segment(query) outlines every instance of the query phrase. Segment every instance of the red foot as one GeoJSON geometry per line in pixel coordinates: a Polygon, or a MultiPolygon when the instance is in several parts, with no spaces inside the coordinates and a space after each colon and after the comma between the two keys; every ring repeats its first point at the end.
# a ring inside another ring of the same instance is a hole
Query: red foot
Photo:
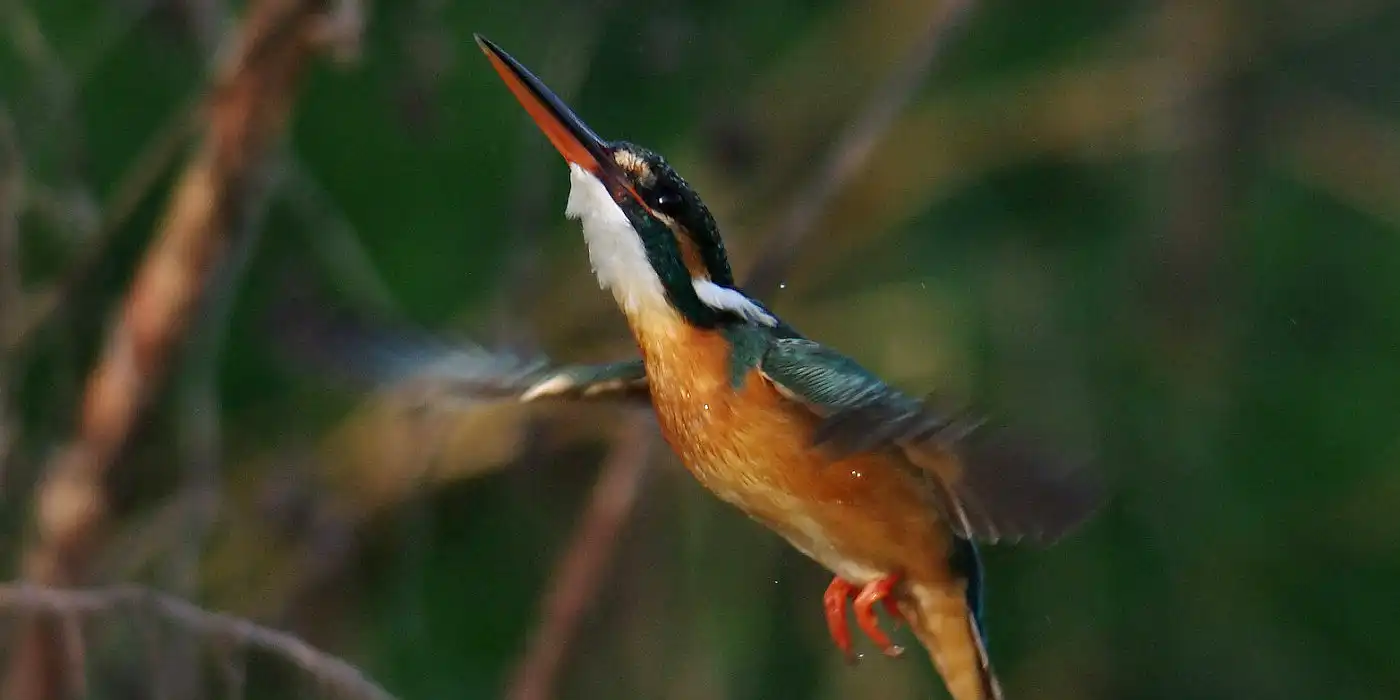
{"type": "Polygon", "coordinates": [[[835,644],[847,658],[851,659],[851,640],[846,618],[845,608],[847,600],[854,594],[855,590],[851,584],[839,577],[835,577],[824,594],[823,603],[830,634],[835,644]]]}
{"type": "Polygon", "coordinates": [[[822,598],[831,636],[836,645],[848,659],[852,658],[851,651],[851,638],[845,614],[846,601],[854,597],[854,610],[857,622],[861,629],[882,652],[891,657],[899,656],[904,649],[892,643],[879,626],[879,620],[872,606],[881,601],[889,614],[898,622],[903,619],[891,594],[898,581],[898,576],[890,576],[869,583],[857,592],[856,587],[839,577],[834,578],[822,598]]]}

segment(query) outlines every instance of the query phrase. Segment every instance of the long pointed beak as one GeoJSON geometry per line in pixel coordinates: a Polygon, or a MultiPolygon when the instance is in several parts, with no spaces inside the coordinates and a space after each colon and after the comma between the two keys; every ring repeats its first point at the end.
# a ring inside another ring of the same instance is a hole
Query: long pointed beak
{"type": "Polygon", "coordinates": [[[506,84],[531,117],[567,161],[579,165],[605,181],[621,185],[612,156],[612,149],[595,133],[556,95],[525,67],[491,41],[476,33],[476,41],[506,84]]]}

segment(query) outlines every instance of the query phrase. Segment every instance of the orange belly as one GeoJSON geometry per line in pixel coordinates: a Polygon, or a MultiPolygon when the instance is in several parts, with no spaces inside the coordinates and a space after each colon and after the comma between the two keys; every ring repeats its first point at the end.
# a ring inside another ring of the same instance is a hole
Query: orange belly
{"type": "Polygon", "coordinates": [[[779,533],[795,547],[845,580],[861,585],[896,573],[932,582],[948,579],[946,564],[952,534],[940,520],[919,477],[887,455],[861,455],[836,461],[809,445],[816,419],[781,395],[754,370],[737,392],[730,384],[728,343],[716,333],[686,327],[657,338],[639,334],[657,416],[664,436],[689,470],[713,493],[779,533]]]}

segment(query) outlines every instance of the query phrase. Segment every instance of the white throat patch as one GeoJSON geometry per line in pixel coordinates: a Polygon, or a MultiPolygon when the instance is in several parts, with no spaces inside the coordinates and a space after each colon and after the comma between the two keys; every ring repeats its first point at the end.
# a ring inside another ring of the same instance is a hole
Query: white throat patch
{"type": "Polygon", "coordinates": [[[569,163],[571,188],[566,208],[566,217],[580,219],[592,267],[601,287],[610,290],[626,314],[666,305],[664,289],[648,259],[640,237],[604,185],[596,176],[574,163],[569,163]]]}
{"type": "MultiPolygon", "coordinates": [[[[601,181],[578,164],[569,163],[571,186],[565,216],[581,221],[592,267],[601,287],[610,290],[625,313],[631,314],[647,310],[669,309],[662,282],[651,266],[640,237],[601,181]]],[[[692,283],[699,299],[713,309],[732,312],[752,322],[773,327],[778,321],[740,291],[718,285],[706,278],[694,278],[692,283]]]]}

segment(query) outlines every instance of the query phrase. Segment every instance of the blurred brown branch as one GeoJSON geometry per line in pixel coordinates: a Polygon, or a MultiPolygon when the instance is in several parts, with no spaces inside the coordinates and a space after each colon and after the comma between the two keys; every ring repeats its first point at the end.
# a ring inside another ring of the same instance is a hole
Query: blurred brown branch
{"type": "Polygon", "coordinates": [[[554,687],[565,659],[567,648],[576,634],[580,618],[594,599],[614,555],[619,534],[633,508],[656,438],[655,424],[647,413],[634,412],[620,428],[610,453],[595,484],[588,505],[576,528],[565,553],[552,576],[541,606],[541,618],[524,655],[516,667],[504,697],[510,700],[545,700],[554,697],[554,687]]]}
{"type": "Polygon", "coordinates": [[[780,284],[781,278],[792,265],[806,236],[811,233],[829,201],[866,165],[879,142],[889,131],[899,114],[910,102],[929,73],[946,40],[947,35],[970,11],[972,0],[943,0],[932,14],[925,32],[900,62],[896,64],[859,113],[845,128],[810,181],[797,193],[780,223],[765,239],[762,250],[745,286],[748,293],[761,297],[774,293],[780,284]]]}
{"type": "MultiPolygon", "coordinates": [[[[105,479],[157,387],[161,385],[212,281],[253,227],[249,225],[263,201],[268,156],[282,136],[299,81],[310,56],[327,42],[327,4],[314,0],[262,0],[251,5],[229,60],[216,72],[207,108],[204,140],[175,186],[163,223],[138,271],[87,385],[74,438],[49,463],[36,496],[34,538],[20,563],[25,579],[42,585],[71,586],[86,579],[88,562],[100,545],[108,511],[103,490],[105,479]]],[[[64,675],[60,638],[51,625],[27,619],[20,631],[5,681],[5,697],[15,699],[58,697],[64,675]]]]}
{"type": "MultiPolygon", "coordinates": [[[[88,590],[57,589],[25,584],[0,585],[0,609],[32,615],[41,614],[63,618],[71,628],[78,616],[108,614],[124,609],[150,613],[196,635],[201,639],[239,648],[250,648],[266,652],[298,667],[328,687],[338,690],[347,697],[375,700],[394,700],[393,696],[349,663],[321,651],[293,635],[258,625],[244,618],[205,610],[185,600],[143,587],[130,585],[88,590]]],[[[70,638],[78,634],[71,629],[64,634],[70,638]]],[[[57,694],[45,697],[61,697],[57,694]]]]}
{"type": "MultiPolygon", "coordinates": [[[[19,244],[19,220],[24,184],[24,168],[12,121],[4,105],[0,102],[0,338],[7,337],[23,306],[22,269],[19,244]]],[[[12,384],[8,349],[0,345],[0,499],[4,495],[9,455],[18,431],[14,427],[10,413],[12,384]]]]}
{"type": "MultiPolygon", "coordinates": [[[[199,569],[208,535],[218,515],[222,495],[219,481],[222,420],[218,378],[229,317],[247,262],[256,247],[263,221],[255,215],[247,225],[250,233],[239,237],[222,269],[207,286],[204,318],[194,328],[183,374],[178,379],[175,401],[178,418],[178,446],[182,472],[178,500],[185,508],[180,526],[181,540],[168,554],[164,585],[177,596],[198,595],[199,569]]],[[[179,630],[156,644],[159,655],[151,684],[158,697],[196,697],[203,684],[198,638],[194,630],[179,630]]],[[[182,4],[188,28],[212,70],[218,70],[218,46],[232,17],[223,0],[191,0],[182,4]]],[[[266,213],[267,206],[255,205],[256,212],[266,213]]],[[[194,128],[193,118],[183,121],[194,128]]]]}

